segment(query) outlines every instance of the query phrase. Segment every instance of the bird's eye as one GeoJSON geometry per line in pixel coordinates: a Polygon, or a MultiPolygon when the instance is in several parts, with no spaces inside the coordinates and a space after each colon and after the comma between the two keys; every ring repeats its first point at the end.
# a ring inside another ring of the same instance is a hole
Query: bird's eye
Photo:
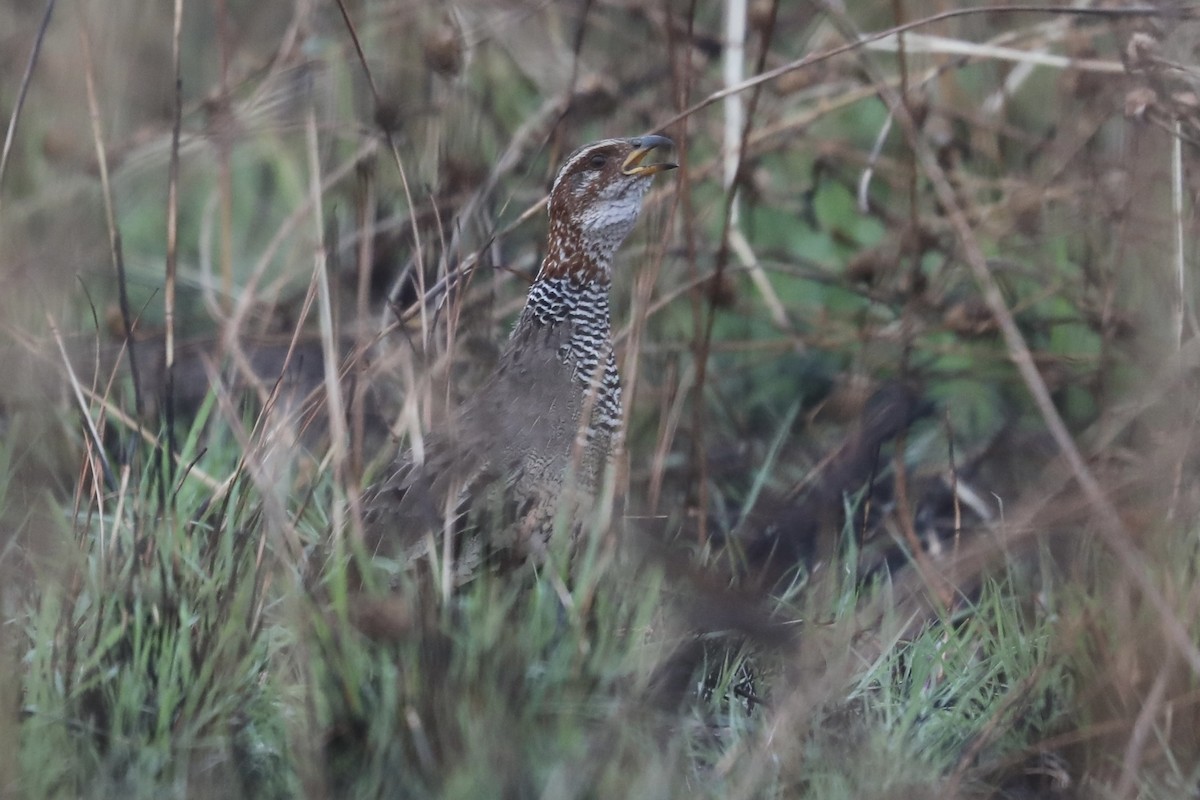
{"type": "Polygon", "coordinates": [[[595,154],[590,158],[589,163],[592,168],[599,169],[604,167],[607,162],[608,158],[605,154],[595,154]]]}

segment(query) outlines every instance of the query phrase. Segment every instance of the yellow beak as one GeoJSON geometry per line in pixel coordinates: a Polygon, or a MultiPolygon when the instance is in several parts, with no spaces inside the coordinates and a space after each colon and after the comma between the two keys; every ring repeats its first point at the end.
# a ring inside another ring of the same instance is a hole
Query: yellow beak
{"type": "Polygon", "coordinates": [[[643,164],[646,157],[655,150],[672,148],[674,144],[669,138],[659,135],[648,135],[628,140],[634,149],[626,158],[622,164],[622,173],[631,176],[649,176],[679,167],[676,163],[666,162],[643,164]]]}

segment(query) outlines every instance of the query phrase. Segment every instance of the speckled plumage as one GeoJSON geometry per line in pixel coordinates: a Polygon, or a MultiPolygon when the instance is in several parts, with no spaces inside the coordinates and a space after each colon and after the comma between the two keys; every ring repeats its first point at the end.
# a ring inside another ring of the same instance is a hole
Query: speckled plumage
{"type": "Polygon", "coordinates": [[[550,221],[546,253],[522,311],[492,376],[450,422],[427,437],[427,457],[422,465],[405,458],[394,476],[378,491],[375,502],[376,524],[393,525],[412,534],[440,510],[444,497],[482,481],[501,482],[518,512],[500,545],[535,554],[543,552],[557,511],[569,502],[573,510],[588,503],[619,440],[622,415],[620,385],[611,336],[610,293],[613,254],[633,228],[653,175],[675,165],[642,163],[650,151],[670,146],[670,140],[656,136],[598,141],[574,152],[558,171],[550,193],[548,209],[550,221]]]}

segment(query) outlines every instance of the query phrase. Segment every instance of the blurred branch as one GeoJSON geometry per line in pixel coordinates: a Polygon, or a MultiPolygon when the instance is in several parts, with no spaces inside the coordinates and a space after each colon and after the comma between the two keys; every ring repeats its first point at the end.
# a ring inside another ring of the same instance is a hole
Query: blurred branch
{"type": "MultiPolygon", "coordinates": [[[[122,321],[124,345],[128,351],[132,345],[135,324],[129,303],[128,286],[121,235],[117,222],[112,187],[109,179],[108,162],[95,84],[95,66],[92,58],[90,36],[86,22],[81,20],[80,30],[81,48],[84,59],[84,73],[89,112],[104,204],[106,225],[109,237],[110,254],[117,279],[118,301],[122,321]]],[[[136,360],[132,356],[129,360],[135,410],[138,418],[142,420],[144,413],[143,389],[136,360]]]]}
{"type": "MultiPolygon", "coordinates": [[[[404,163],[400,156],[392,129],[388,126],[380,125],[397,167],[407,205],[410,210],[411,227],[413,236],[418,292],[420,296],[425,296],[425,281],[424,254],[420,229],[415,212],[415,205],[404,163]]],[[[345,6],[344,0],[337,0],[337,5],[351,40],[370,89],[376,112],[382,107],[382,99],[369,66],[356,29],[345,6]]],[[[420,308],[422,339],[428,341],[430,330],[423,303],[420,308]]],[[[392,288],[391,296],[398,291],[399,283],[392,288]]]]}
{"type": "MultiPolygon", "coordinates": [[[[106,456],[102,438],[90,413],[89,407],[84,397],[85,392],[72,366],[56,321],[51,315],[47,314],[46,319],[58,349],[72,391],[88,432],[90,446],[101,465],[105,486],[116,489],[116,480],[106,456]]],[[[97,485],[96,492],[101,491],[97,485]]]]}
{"type": "MultiPolygon", "coordinates": [[[[1049,431],[1085,496],[1095,511],[1096,526],[1103,541],[1116,556],[1121,567],[1158,612],[1165,635],[1186,659],[1194,672],[1200,675],[1200,649],[1151,575],[1148,563],[1131,539],[1116,508],[1088,467],[1058,411],[1030,350],[988,265],[986,257],[952,183],[903,100],[889,84],[880,80],[878,85],[881,96],[902,127],[918,163],[929,181],[958,240],[962,255],[974,276],[988,308],[999,326],[1010,355],[1049,431]]],[[[875,78],[873,64],[863,62],[875,78]]],[[[840,24],[848,26],[849,22],[838,16],[840,24]]]]}
{"type": "Polygon", "coordinates": [[[945,11],[871,34],[861,35],[848,43],[792,61],[715,92],[664,121],[655,129],[661,129],[674,124],[729,96],[775,80],[792,72],[892,37],[898,33],[912,30],[946,20],[967,16],[1012,13],[1039,13],[1060,15],[1110,17],[1151,17],[1181,19],[1194,19],[1200,17],[1200,9],[1189,7],[1173,10],[1142,6],[1121,9],[1065,7],[1034,5],[989,6],[945,11]]]}
{"type": "MultiPolygon", "coordinates": [[[[726,87],[737,86],[744,82],[746,21],[746,0],[726,0],[725,17],[725,46],[723,52],[723,82],[726,87]]],[[[724,98],[723,137],[723,184],[727,192],[734,192],[737,173],[741,157],[741,136],[745,118],[745,109],[739,93],[731,93],[724,98]]],[[[738,218],[736,198],[731,205],[731,221],[735,225],[738,218]]]]}
{"type": "MultiPolygon", "coordinates": [[[[1015,63],[1111,74],[1124,74],[1126,70],[1122,62],[1093,59],[1084,59],[982,43],[976,43],[939,36],[910,33],[904,36],[904,49],[911,53],[954,55],[997,61],[1011,61],[1015,63]]],[[[865,49],[886,52],[900,52],[899,34],[890,34],[884,38],[864,42],[865,49]]]]}
{"type": "MultiPolygon", "coordinates": [[[[56,0],[47,0],[45,11],[28,58],[18,91],[17,99],[12,110],[6,132],[3,147],[0,151],[0,189],[2,189],[7,164],[13,143],[17,125],[27,94],[33,71],[35,66],[56,4],[56,0]]],[[[2,208],[3,194],[0,190],[0,208],[2,208]]]]}
{"type": "MultiPolygon", "coordinates": [[[[172,130],[168,180],[164,313],[165,333],[165,385],[163,390],[162,407],[165,412],[167,448],[172,455],[176,453],[174,426],[175,325],[178,243],[178,207],[180,155],[179,151],[182,116],[181,34],[183,10],[183,0],[175,0],[172,33],[172,69],[173,81],[172,130]]],[[[166,478],[160,485],[169,486],[174,483],[174,461],[169,458],[163,461],[167,471],[166,478]]]]}

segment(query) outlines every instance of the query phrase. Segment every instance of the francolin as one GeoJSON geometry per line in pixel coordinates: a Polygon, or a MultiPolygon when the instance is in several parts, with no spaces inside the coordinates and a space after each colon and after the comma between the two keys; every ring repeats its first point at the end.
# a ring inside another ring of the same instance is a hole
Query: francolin
{"type": "Polygon", "coordinates": [[[502,529],[487,531],[487,547],[507,549],[522,557],[541,557],[563,513],[578,516],[588,508],[621,437],[621,390],[611,335],[610,295],[613,255],[633,228],[654,175],[676,167],[650,154],[673,147],[666,136],[650,135],[633,138],[600,140],[574,151],[559,170],[549,194],[549,233],[544,257],[521,314],[493,372],[459,411],[425,438],[425,458],[419,465],[408,455],[375,494],[370,523],[379,536],[411,537],[429,529],[450,503],[497,486],[511,512],[502,529]]]}

